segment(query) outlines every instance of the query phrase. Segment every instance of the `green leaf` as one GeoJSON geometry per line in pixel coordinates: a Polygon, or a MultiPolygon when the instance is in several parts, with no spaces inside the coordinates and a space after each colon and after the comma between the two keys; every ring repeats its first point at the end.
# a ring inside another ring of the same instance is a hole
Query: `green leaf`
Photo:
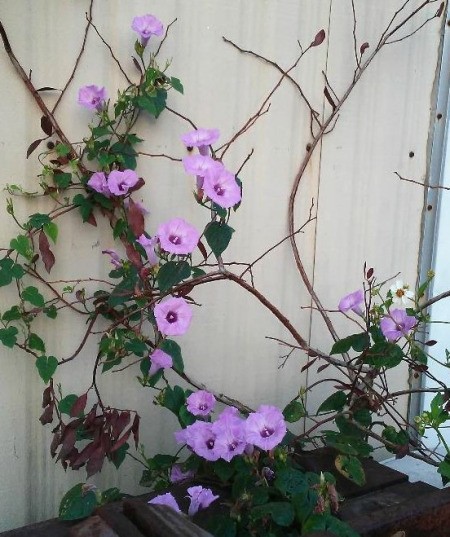
{"type": "Polygon", "coordinates": [[[109,126],[101,125],[97,127],[93,127],[91,130],[92,134],[95,138],[98,138],[112,134],[113,134],[113,132],[110,128],[109,126]]]}
{"type": "Polygon", "coordinates": [[[230,479],[235,472],[235,469],[232,463],[226,461],[221,459],[220,459],[212,463],[214,473],[218,476],[221,481],[226,482],[230,479]]]}
{"type": "Polygon", "coordinates": [[[420,347],[416,345],[412,345],[411,348],[411,358],[415,361],[420,364],[427,365],[428,359],[428,358],[426,354],[420,347]]]}
{"type": "MultiPolygon", "coordinates": [[[[125,495],[125,494],[120,491],[117,487],[113,487],[106,490],[102,492],[101,497],[101,505],[105,505],[105,504],[118,501],[122,499],[125,495]]],[[[126,445],[128,444],[123,444],[126,445]]]]}
{"type": "Polygon", "coordinates": [[[36,334],[34,333],[30,333],[27,343],[28,347],[35,350],[45,353],[45,344],[43,340],[36,334]]]}
{"type": "MultiPolygon", "coordinates": [[[[127,452],[129,448],[130,447],[128,443],[125,443],[111,454],[111,460],[116,468],[118,469],[121,465],[125,459],[127,452]]],[[[115,500],[111,500],[109,501],[113,501],[115,500]]]]}
{"type": "Polygon", "coordinates": [[[342,354],[348,352],[352,347],[356,352],[361,352],[365,349],[369,347],[370,343],[369,335],[365,332],[357,334],[354,334],[336,342],[334,344],[331,350],[330,354],[342,354]]]}
{"type": "Polygon", "coordinates": [[[15,239],[10,240],[10,247],[16,251],[28,260],[29,260],[33,257],[34,253],[31,243],[28,237],[24,235],[19,235],[15,239]]]}
{"type": "Polygon", "coordinates": [[[84,483],[79,483],[69,490],[64,496],[61,501],[59,509],[59,518],[66,521],[79,519],[87,517],[93,512],[97,504],[97,497],[95,492],[91,490],[84,492],[83,489],[84,483]]]}
{"type": "Polygon", "coordinates": [[[180,373],[184,373],[184,365],[180,346],[174,341],[169,339],[165,339],[160,346],[161,349],[172,357],[173,364],[173,368],[176,372],[180,373]]]}
{"type": "Polygon", "coordinates": [[[48,215],[49,214],[35,213],[29,217],[28,224],[31,228],[34,228],[39,229],[50,222],[52,221],[48,215]]]}
{"type": "Polygon", "coordinates": [[[365,474],[360,460],[356,457],[348,455],[338,455],[335,460],[335,465],[337,469],[343,476],[361,486],[365,485],[365,474]]]}
{"type": "Polygon", "coordinates": [[[409,436],[406,431],[402,430],[398,431],[392,426],[386,426],[382,432],[382,437],[389,442],[398,446],[398,448],[393,448],[389,446],[385,446],[387,450],[392,453],[396,453],[403,447],[409,445],[409,436]]]}
{"type": "Polygon", "coordinates": [[[289,496],[299,493],[305,492],[309,488],[309,484],[306,479],[304,472],[293,468],[284,468],[277,472],[276,473],[276,478],[273,485],[283,494],[289,496]]]}
{"type": "Polygon", "coordinates": [[[173,286],[185,279],[189,278],[191,274],[191,269],[189,264],[185,261],[181,261],[177,262],[173,261],[169,261],[160,267],[157,276],[157,281],[160,291],[165,292],[173,286]]]}
{"type": "Polygon", "coordinates": [[[448,457],[448,455],[439,465],[438,469],[438,473],[441,475],[443,485],[445,486],[449,481],[450,483],[450,461],[448,457]]]}
{"type": "Polygon", "coordinates": [[[72,174],[70,173],[61,172],[59,173],[54,173],[53,178],[54,181],[56,185],[59,189],[65,189],[69,187],[71,183],[72,179],[72,174]]]}
{"type": "Polygon", "coordinates": [[[58,406],[59,411],[64,414],[71,416],[71,410],[73,406],[78,399],[78,396],[75,394],[69,394],[59,401],[58,406]]]}
{"type": "Polygon", "coordinates": [[[75,206],[79,207],[79,210],[82,217],[83,222],[87,221],[92,213],[94,208],[94,206],[91,200],[85,197],[81,194],[77,194],[72,201],[75,206]]]}
{"type": "Polygon", "coordinates": [[[215,221],[208,224],[205,229],[204,234],[208,244],[216,257],[221,255],[225,250],[227,248],[232,236],[234,229],[224,223],[220,223],[215,221]]]}
{"type": "Polygon", "coordinates": [[[346,403],[347,399],[347,395],[342,391],[337,391],[326,399],[320,406],[318,410],[318,414],[319,413],[334,411],[341,411],[344,407],[346,403]]]}
{"type": "Polygon", "coordinates": [[[58,227],[54,222],[51,222],[44,224],[43,229],[46,235],[51,239],[53,243],[56,243],[58,235],[58,227]]]}
{"type": "Polygon", "coordinates": [[[179,410],[178,414],[178,418],[180,423],[182,427],[185,427],[194,423],[196,420],[195,416],[190,413],[185,405],[182,405],[179,410]]]}
{"type": "Polygon", "coordinates": [[[38,370],[40,376],[46,385],[52,377],[56,370],[58,365],[58,360],[53,356],[41,356],[36,359],[36,366],[38,370]]]}
{"type": "Polygon", "coordinates": [[[292,401],[284,408],[283,413],[284,418],[290,423],[296,422],[307,414],[303,405],[300,401],[292,401]]]}
{"type": "Polygon", "coordinates": [[[57,309],[55,305],[51,305],[48,307],[44,308],[44,312],[49,318],[54,319],[57,317],[57,309]]]}
{"type": "Polygon", "coordinates": [[[22,318],[22,314],[18,306],[16,305],[7,310],[3,315],[2,318],[3,321],[8,322],[21,319],[22,318]]]}
{"type": "Polygon", "coordinates": [[[205,275],[206,273],[205,271],[197,267],[192,267],[191,270],[192,277],[199,277],[205,275]]]}
{"type": "Polygon", "coordinates": [[[44,298],[37,288],[32,286],[27,286],[23,291],[21,296],[22,300],[26,301],[37,307],[43,308],[45,306],[45,302],[44,298]]]}
{"type": "Polygon", "coordinates": [[[148,348],[145,342],[137,338],[133,339],[125,342],[124,347],[126,350],[140,357],[144,356],[144,354],[148,354],[148,348]]]}
{"type": "Polygon", "coordinates": [[[157,118],[166,107],[167,91],[162,89],[158,89],[153,97],[148,94],[145,94],[137,97],[136,102],[139,108],[146,110],[149,114],[156,118],[157,118]]]}
{"type": "Polygon", "coordinates": [[[375,343],[366,353],[364,356],[364,363],[374,366],[378,368],[384,367],[389,368],[395,367],[400,364],[403,358],[403,351],[397,344],[384,341],[375,343]]]}
{"type": "Polygon", "coordinates": [[[13,260],[9,258],[4,258],[0,260],[0,287],[2,286],[9,285],[12,281],[13,278],[18,279],[22,278],[25,272],[21,265],[15,264],[13,260]]]}
{"type": "Polygon", "coordinates": [[[326,532],[327,534],[331,534],[337,537],[359,537],[359,534],[344,522],[333,516],[327,513],[321,514],[316,514],[314,513],[306,519],[302,527],[302,534],[306,535],[311,533],[312,536],[317,532],[326,532]]]}
{"type": "Polygon", "coordinates": [[[71,151],[70,147],[68,145],[60,143],[58,143],[55,148],[55,150],[57,154],[59,157],[63,157],[69,155],[71,151]]]}
{"type": "Polygon", "coordinates": [[[294,519],[294,510],[292,505],[287,502],[270,502],[266,504],[254,507],[251,511],[251,517],[257,520],[264,517],[270,516],[273,521],[280,526],[287,527],[291,525],[294,519]]]}
{"type": "Polygon", "coordinates": [[[120,161],[121,160],[124,164],[125,168],[134,170],[136,168],[137,164],[136,158],[137,154],[134,148],[129,144],[117,142],[111,146],[110,151],[111,154],[121,157],[120,161]]]}
{"type": "Polygon", "coordinates": [[[181,406],[185,404],[185,392],[180,386],[176,385],[173,389],[169,386],[164,390],[164,395],[162,405],[170,410],[178,417],[179,411],[181,406]]]}
{"type": "Polygon", "coordinates": [[[182,94],[184,93],[184,89],[182,84],[180,80],[179,79],[175,77],[171,77],[171,80],[170,78],[172,88],[182,94]]]}
{"type": "Polygon", "coordinates": [[[1,343],[7,347],[12,348],[13,348],[16,343],[17,339],[18,330],[16,327],[12,326],[11,327],[5,328],[1,328],[0,331],[0,339],[1,343]]]}

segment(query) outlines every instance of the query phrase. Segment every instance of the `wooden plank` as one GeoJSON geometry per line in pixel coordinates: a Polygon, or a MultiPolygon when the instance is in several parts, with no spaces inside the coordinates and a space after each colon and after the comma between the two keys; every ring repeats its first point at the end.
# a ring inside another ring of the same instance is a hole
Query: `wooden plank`
{"type": "MultiPolygon", "coordinates": [[[[120,537],[104,520],[97,515],[94,515],[83,521],[79,523],[70,530],[70,537],[120,537]]],[[[53,537],[50,533],[49,537],[53,537]]]]}
{"type": "Polygon", "coordinates": [[[122,502],[117,502],[104,506],[96,511],[99,516],[121,537],[142,537],[145,535],[123,514],[123,506],[122,502]]]}
{"type": "Polygon", "coordinates": [[[168,507],[160,505],[149,505],[137,500],[125,500],[123,509],[126,516],[148,537],[213,537],[212,535],[194,524],[187,518],[177,513],[172,509],[168,507]]]}
{"type": "Polygon", "coordinates": [[[55,518],[47,521],[22,527],[2,533],[0,537],[70,537],[70,530],[74,523],[68,522],[61,522],[55,518]]]}

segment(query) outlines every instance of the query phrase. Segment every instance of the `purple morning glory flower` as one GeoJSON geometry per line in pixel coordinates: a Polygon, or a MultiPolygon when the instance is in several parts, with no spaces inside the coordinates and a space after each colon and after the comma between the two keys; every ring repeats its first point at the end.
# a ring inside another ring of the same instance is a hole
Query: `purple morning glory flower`
{"type": "Polygon", "coordinates": [[[156,304],[154,310],[154,314],[158,329],[163,335],[182,335],[188,330],[193,314],[191,307],[184,298],[170,297],[156,304]]]}
{"type": "Polygon", "coordinates": [[[144,235],[142,235],[136,240],[144,249],[146,253],[149,264],[153,266],[158,264],[159,260],[155,252],[155,248],[159,239],[156,236],[152,238],[149,238],[144,235]]]}
{"type": "Polygon", "coordinates": [[[200,509],[204,509],[208,507],[212,502],[219,498],[219,496],[212,493],[211,489],[205,488],[201,486],[195,486],[187,489],[189,495],[190,501],[190,505],[188,511],[188,516],[194,516],[200,509]]]}
{"type": "Polygon", "coordinates": [[[127,169],[123,171],[115,170],[110,173],[108,177],[108,186],[110,193],[115,195],[120,196],[127,194],[130,188],[134,187],[138,183],[139,179],[138,175],[132,169],[127,169]]]}
{"type": "Polygon", "coordinates": [[[86,108],[91,109],[95,109],[99,111],[104,107],[105,101],[107,97],[106,89],[103,87],[99,87],[95,85],[87,85],[80,88],[78,94],[78,103],[86,108]]]}
{"type": "Polygon", "coordinates": [[[198,455],[209,461],[215,461],[219,459],[220,455],[215,445],[216,441],[216,436],[213,431],[211,423],[199,420],[188,426],[184,429],[175,433],[175,438],[178,443],[186,443],[188,447],[198,455]]]}
{"type": "Polygon", "coordinates": [[[206,129],[200,128],[185,134],[181,138],[186,147],[198,147],[200,154],[205,155],[209,153],[208,147],[213,144],[219,139],[220,133],[218,129],[206,129]]]}
{"type": "Polygon", "coordinates": [[[417,321],[415,317],[407,315],[405,310],[395,309],[390,311],[388,316],[383,317],[380,322],[380,327],[383,334],[389,341],[395,341],[403,336],[407,336],[410,331],[415,325],[417,321]]]}
{"type": "Polygon", "coordinates": [[[206,196],[222,208],[230,208],[240,202],[241,198],[241,190],[234,175],[230,172],[224,169],[220,170],[214,170],[208,173],[204,178],[203,189],[206,196]]]}
{"type": "Polygon", "coordinates": [[[216,400],[213,394],[205,390],[199,390],[188,397],[186,401],[188,411],[192,414],[196,416],[206,416],[210,414],[213,410],[216,402],[216,400]]]}
{"type": "Polygon", "coordinates": [[[154,374],[161,369],[171,368],[173,364],[173,360],[172,357],[160,349],[155,349],[149,357],[151,361],[151,366],[149,372],[149,376],[154,374]]]}
{"type": "Polygon", "coordinates": [[[122,267],[122,263],[120,258],[116,251],[112,249],[106,249],[101,252],[104,254],[106,254],[110,256],[110,260],[113,265],[118,268],[122,267]]]}
{"type": "Polygon", "coordinates": [[[220,455],[220,457],[229,462],[235,455],[240,455],[244,452],[247,445],[245,426],[245,421],[238,416],[238,409],[231,407],[224,410],[213,424],[212,429],[216,436],[215,446],[220,455]]]}
{"type": "Polygon", "coordinates": [[[162,248],[169,253],[183,255],[191,253],[197,245],[200,238],[200,233],[191,225],[181,218],[174,218],[158,227],[157,234],[162,248]]]}
{"type": "Polygon", "coordinates": [[[193,175],[196,175],[197,181],[197,188],[199,189],[203,187],[204,178],[209,171],[223,169],[223,164],[219,161],[215,160],[208,156],[199,154],[194,155],[190,155],[184,158],[183,159],[183,163],[186,173],[193,175]]]}
{"type": "Polygon", "coordinates": [[[87,186],[99,193],[107,197],[110,195],[109,189],[106,176],[104,172],[94,172],[87,182],[87,186]]]}
{"type": "Polygon", "coordinates": [[[178,464],[176,464],[172,466],[170,473],[169,479],[171,483],[177,483],[190,479],[195,475],[193,470],[189,470],[185,472],[183,472],[181,466],[178,464]]]}
{"type": "Polygon", "coordinates": [[[141,38],[141,43],[145,46],[149,40],[152,35],[160,36],[164,33],[164,28],[162,22],[151,14],[146,14],[146,15],[134,17],[132,23],[131,27],[134,31],[138,33],[141,38]]]}
{"type": "Polygon", "coordinates": [[[171,493],[166,493],[157,496],[152,499],[148,502],[149,504],[160,505],[165,505],[170,507],[176,511],[176,512],[181,513],[181,511],[179,507],[177,502],[174,497],[171,493]]]}
{"type": "Polygon", "coordinates": [[[275,448],[282,440],[286,434],[287,428],[281,410],[274,406],[268,405],[261,405],[256,412],[250,413],[245,423],[246,429],[246,436],[247,442],[266,451],[275,448]]]}
{"type": "Polygon", "coordinates": [[[344,313],[350,310],[357,314],[361,315],[362,313],[361,304],[364,303],[364,291],[360,289],[343,297],[340,301],[338,307],[339,310],[344,313]]]}

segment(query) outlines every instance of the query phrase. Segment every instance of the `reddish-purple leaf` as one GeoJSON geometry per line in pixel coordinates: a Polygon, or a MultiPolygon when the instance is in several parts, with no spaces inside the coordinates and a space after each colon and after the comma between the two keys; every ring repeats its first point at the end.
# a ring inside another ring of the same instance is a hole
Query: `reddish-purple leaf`
{"type": "Polygon", "coordinates": [[[50,451],[52,458],[54,458],[56,454],[57,449],[60,444],[61,440],[61,435],[59,432],[55,432],[50,447],[50,451]]]}
{"type": "Polygon", "coordinates": [[[42,425],[48,424],[52,422],[53,420],[53,416],[54,404],[52,403],[45,407],[44,411],[40,417],[39,419],[42,425]]]}
{"type": "Polygon", "coordinates": [[[55,257],[50,248],[49,242],[47,237],[45,233],[41,230],[39,234],[39,248],[41,255],[43,261],[47,272],[50,273],[51,270],[55,262],[55,257]]]}
{"type": "Polygon", "coordinates": [[[143,178],[139,178],[137,183],[132,187],[129,190],[129,192],[133,192],[138,190],[139,189],[146,184],[143,178]]]}
{"type": "Polygon", "coordinates": [[[87,463],[86,467],[87,477],[89,477],[101,471],[103,465],[105,454],[102,447],[100,447],[94,452],[87,463]]]}
{"type": "Polygon", "coordinates": [[[330,365],[331,364],[327,363],[325,364],[324,364],[319,367],[318,366],[317,372],[319,373],[326,369],[326,368],[330,366],[330,365]]]}
{"type": "Polygon", "coordinates": [[[368,280],[373,277],[374,270],[373,268],[369,268],[367,271],[366,277],[368,280]]]}
{"type": "Polygon", "coordinates": [[[336,105],[327,87],[325,87],[324,90],[324,94],[328,102],[331,106],[333,110],[333,112],[336,108],[336,105]]]}
{"type": "Polygon", "coordinates": [[[360,52],[361,56],[364,54],[365,50],[369,48],[369,44],[368,42],[364,42],[360,47],[360,52]]]}
{"type": "Polygon", "coordinates": [[[97,222],[93,213],[92,212],[86,220],[86,222],[90,224],[95,227],[97,226],[97,222]]]}
{"type": "Polygon", "coordinates": [[[76,470],[83,466],[89,458],[90,458],[94,451],[98,446],[98,444],[93,443],[95,442],[90,442],[79,454],[77,458],[73,461],[72,465],[72,469],[76,470]]]}
{"type": "Polygon", "coordinates": [[[426,346],[431,346],[429,347],[436,345],[437,343],[437,341],[435,340],[430,340],[425,343],[426,346]]]}
{"type": "Polygon", "coordinates": [[[125,247],[127,256],[131,263],[132,263],[139,271],[142,266],[141,256],[131,244],[127,242],[126,244],[125,242],[125,247]]]}
{"type": "Polygon", "coordinates": [[[74,446],[76,439],[76,432],[74,428],[66,426],[62,436],[61,441],[62,445],[58,455],[57,460],[61,460],[64,461],[72,450],[74,446]]]}
{"type": "Polygon", "coordinates": [[[326,34],[324,29],[321,29],[316,35],[313,42],[312,42],[310,46],[313,47],[318,46],[323,43],[326,34]]]}
{"type": "Polygon", "coordinates": [[[200,239],[197,245],[201,253],[205,260],[206,261],[208,256],[207,253],[207,251],[204,245],[200,239]]]}
{"type": "Polygon", "coordinates": [[[180,288],[179,288],[176,294],[179,297],[184,297],[188,296],[190,292],[194,289],[194,285],[188,284],[187,284],[180,288]]]}
{"type": "Polygon", "coordinates": [[[40,124],[43,131],[46,135],[51,136],[53,131],[53,126],[48,116],[45,115],[41,117],[41,119],[40,124]]]}
{"type": "Polygon", "coordinates": [[[129,423],[130,421],[130,412],[128,411],[124,411],[120,413],[119,417],[115,423],[112,430],[112,437],[116,439],[119,438],[120,434],[122,433],[129,423]]]}
{"type": "Polygon", "coordinates": [[[440,18],[444,10],[445,2],[441,2],[441,3],[436,13],[436,17],[440,18]]]}
{"type": "Polygon", "coordinates": [[[133,436],[135,444],[136,449],[138,448],[139,438],[139,428],[140,418],[138,414],[136,414],[131,429],[132,434],[133,432],[133,436]]]}
{"type": "Polygon", "coordinates": [[[28,148],[26,154],[26,155],[27,160],[32,153],[39,145],[44,139],[38,139],[34,141],[33,141],[28,148]]]}
{"type": "Polygon", "coordinates": [[[78,417],[84,410],[86,405],[87,399],[87,393],[84,394],[80,396],[79,396],[77,400],[72,407],[70,411],[70,416],[73,417],[78,417]]]}
{"type": "Polygon", "coordinates": [[[112,453],[118,450],[121,446],[125,444],[129,437],[131,433],[131,429],[129,429],[112,447],[109,452],[112,453]]]}
{"type": "Polygon", "coordinates": [[[128,218],[128,222],[132,231],[134,235],[138,238],[144,233],[145,229],[144,217],[138,205],[129,197],[129,204],[127,214],[128,218]]]}
{"type": "Polygon", "coordinates": [[[44,391],[43,393],[42,408],[44,408],[50,404],[52,403],[52,395],[53,389],[52,385],[49,385],[44,391]]]}
{"type": "Polygon", "coordinates": [[[301,372],[303,372],[313,365],[317,358],[314,358],[314,359],[308,362],[301,368],[301,372]]]}

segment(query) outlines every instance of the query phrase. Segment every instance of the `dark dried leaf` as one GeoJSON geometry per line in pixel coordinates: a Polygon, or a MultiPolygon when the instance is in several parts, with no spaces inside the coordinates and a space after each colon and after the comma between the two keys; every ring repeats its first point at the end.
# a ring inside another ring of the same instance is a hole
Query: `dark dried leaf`
{"type": "Polygon", "coordinates": [[[142,73],[142,69],[140,65],[135,57],[132,57],[133,62],[136,68],[140,73],[141,75],[142,73]]]}
{"type": "Polygon", "coordinates": [[[97,222],[93,213],[91,213],[86,220],[86,222],[96,227],[97,226],[97,222]]]}
{"type": "Polygon", "coordinates": [[[369,48],[369,44],[368,42],[364,42],[360,47],[360,52],[361,56],[364,54],[365,50],[369,48]]]}
{"type": "Polygon", "coordinates": [[[133,192],[136,191],[141,188],[145,185],[145,182],[143,178],[139,178],[137,183],[132,187],[129,190],[129,192],[133,192]]]}
{"type": "Polygon", "coordinates": [[[133,433],[133,436],[135,444],[136,449],[138,448],[139,438],[139,428],[140,418],[138,414],[137,413],[134,419],[133,424],[131,428],[131,432],[133,433]]]}
{"type": "Polygon", "coordinates": [[[330,365],[331,364],[327,363],[325,364],[324,364],[319,367],[318,366],[317,372],[319,373],[326,369],[326,368],[330,366],[330,365]]]}
{"type": "Polygon", "coordinates": [[[104,462],[105,454],[102,447],[97,448],[88,461],[86,466],[87,478],[101,471],[104,462]]]}
{"type": "Polygon", "coordinates": [[[201,240],[199,240],[197,245],[201,253],[204,258],[205,262],[207,260],[208,254],[207,256],[207,251],[204,245],[201,240]]]}
{"type": "Polygon", "coordinates": [[[39,87],[36,91],[38,92],[49,91],[61,91],[56,88],[45,86],[40,88],[39,87]]]}
{"type": "Polygon", "coordinates": [[[431,346],[429,347],[436,345],[437,343],[437,341],[435,340],[430,340],[425,343],[426,346],[431,346]]]}
{"type": "Polygon", "coordinates": [[[177,296],[180,297],[184,297],[188,296],[190,292],[194,289],[194,285],[188,284],[186,285],[185,285],[179,289],[178,288],[177,296]]]}
{"type": "Polygon", "coordinates": [[[43,131],[46,135],[51,136],[53,132],[53,126],[51,121],[48,116],[45,115],[41,117],[41,119],[40,124],[43,131]]]}
{"type": "Polygon", "coordinates": [[[145,226],[144,217],[138,205],[130,198],[129,203],[127,214],[128,218],[128,222],[133,233],[138,239],[145,231],[145,226]]]}
{"type": "Polygon", "coordinates": [[[57,449],[60,444],[61,440],[61,434],[58,432],[56,432],[53,437],[50,447],[50,451],[52,458],[54,458],[56,454],[57,449]]]}
{"type": "Polygon", "coordinates": [[[131,429],[129,429],[112,447],[109,451],[111,453],[112,453],[116,451],[123,445],[126,443],[131,433],[131,429]]]}
{"type": "Polygon", "coordinates": [[[57,460],[64,461],[72,450],[74,446],[76,439],[76,432],[74,428],[66,426],[62,436],[61,441],[62,445],[58,455],[57,460]]]}
{"type": "Polygon", "coordinates": [[[369,268],[367,271],[366,277],[368,280],[373,277],[374,270],[373,268],[369,268]]]}
{"type": "Polygon", "coordinates": [[[52,403],[48,405],[47,405],[39,419],[42,425],[48,424],[52,422],[53,420],[53,416],[54,404],[52,403]]]}
{"type": "Polygon", "coordinates": [[[112,432],[112,438],[117,439],[125,429],[128,425],[130,421],[130,412],[128,411],[124,411],[120,413],[120,414],[113,427],[112,432]]]}
{"type": "Polygon", "coordinates": [[[38,139],[34,141],[33,141],[28,148],[26,154],[26,155],[27,160],[32,153],[39,145],[44,139],[38,139]]]}
{"type": "Polygon", "coordinates": [[[333,111],[336,109],[336,105],[327,87],[325,87],[324,90],[324,94],[328,102],[331,106],[333,110],[333,111]]]}
{"type": "Polygon", "coordinates": [[[42,408],[44,408],[50,404],[52,403],[52,397],[53,389],[52,385],[50,385],[44,390],[43,395],[42,408]]]}
{"type": "Polygon", "coordinates": [[[95,442],[90,442],[79,454],[77,458],[73,461],[72,465],[72,469],[76,470],[83,466],[91,456],[96,449],[98,448],[98,444],[93,443],[95,442]]]}
{"type": "Polygon", "coordinates": [[[77,400],[72,407],[70,412],[70,416],[72,417],[76,417],[80,415],[84,410],[86,405],[87,399],[87,393],[84,394],[80,396],[79,396],[77,400]]]}
{"type": "Polygon", "coordinates": [[[321,29],[316,35],[314,40],[311,44],[310,46],[313,47],[318,46],[323,43],[326,34],[324,29],[321,29]]]}
{"type": "Polygon", "coordinates": [[[45,233],[41,230],[39,234],[39,248],[41,255],[43,261],[47,272],[50,273],[52,268],[55,263],[55,257],[52,251],[51,251],[49,242],[47,237],[45,233]]]}
{"type": "Polygon", "coordinates": [[[440,18],[444,10],[445,4],[445,2],[441,2],[441,3],[436,13],[436,17],[440,18]]]}
{"type": "Polygon", "coordinates": [[[313,365],[317,358],[314,358],[314,359],[308,362],[302,367],[301,372],[303,372],[313,365]]]}

